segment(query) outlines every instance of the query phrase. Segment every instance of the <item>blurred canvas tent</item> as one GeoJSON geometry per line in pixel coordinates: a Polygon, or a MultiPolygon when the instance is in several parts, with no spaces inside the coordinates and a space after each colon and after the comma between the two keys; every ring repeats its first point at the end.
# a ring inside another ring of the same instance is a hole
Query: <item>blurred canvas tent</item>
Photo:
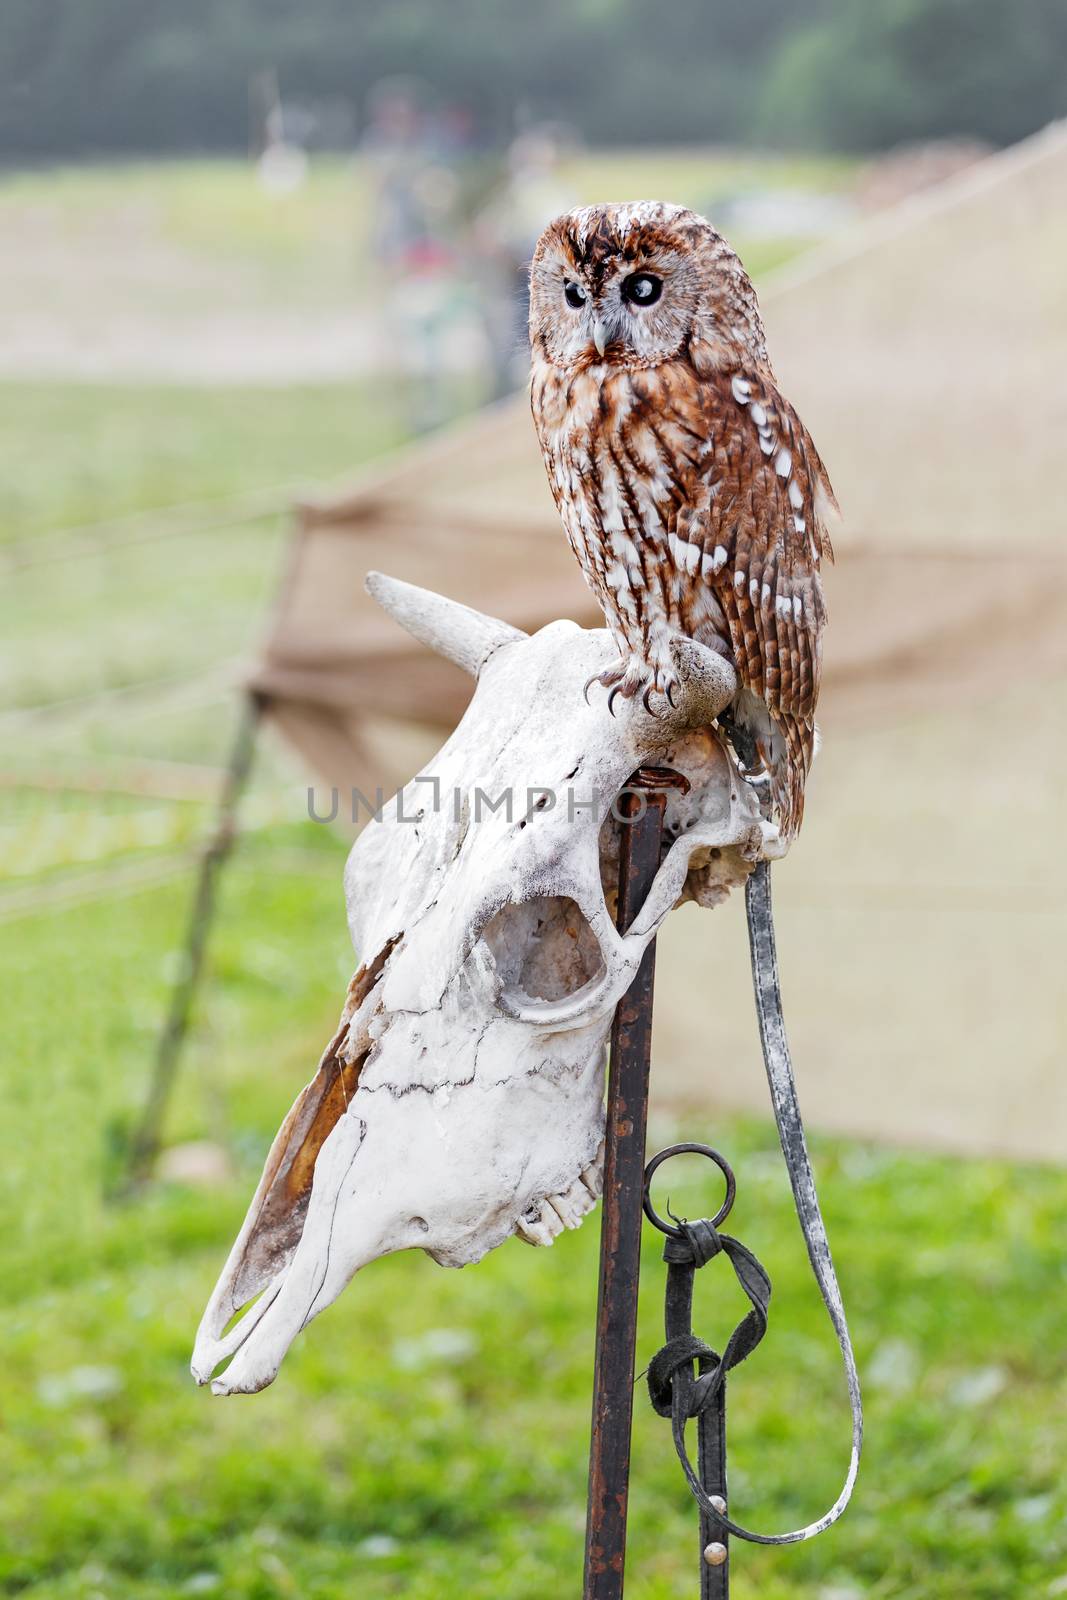
{"type": "Polygon", "coordinates": [[[446,594],[531,632],[562,614],[598,626],[598,614],[561,534],[526,409],[509,401],[402,453],[392,464],[359,482],[343,496],[298,506],[290,566],[252,687],[287,740],[299,750],[322,780],[346,793],[354,786],[371,796],[380,785],[388,795],[411,776],[410,752],[421,740],[428,755],[461,716],[474,687],[468,675],[416,643],[374,604],[364,590],[366,572],[377,569],[446,594]]]}
{"type": "MultiPolygon", "coordinates": [[[[1057,822],[1067,781],[1067,571],[1060,486],[1067,435],[1067,132],[1061,124],[877,219],[783,275],[761,295],[779,379],[817,438],[846,513],[828,586],[831,611],[821,715],[825,746],[812,778],[804,837],[775,877],[787,1001],[807,1112],[815,1126],[966,1151],[1062,1158],[1067,1132],[1067,1076],[1059,1070],[1065,885],[1057,822]]],[[[266,714],[328,785],[390,788],[417,770],[461,712],[473,685],[415,645],[363,593],[371,567],[444,592],[529,630],[560,615],[597,621],[553,509],[523,396],[404,454],[339,497],[299,508],[290,574],[251,686],[266,714]]],[[[660,938],[655,1089],[660,1099],[764,1112],[765,1094],[756,1044],[739,904],[710,917],[685,907],[660,938]],[[711,996],[702,978],[711,941],[736,964],[730,984],[711,996]]]]}

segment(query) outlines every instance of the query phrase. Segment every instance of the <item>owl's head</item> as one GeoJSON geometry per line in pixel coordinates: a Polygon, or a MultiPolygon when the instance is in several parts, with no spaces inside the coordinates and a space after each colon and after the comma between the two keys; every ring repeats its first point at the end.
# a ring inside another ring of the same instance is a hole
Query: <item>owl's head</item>
{"type": "Polygon", "coordinates": [[[709,222],[689,209],[661,202],[648,201],[583,207],[553,220],[539,238],[530,269],[530,337],[534,353],[560,367],[571,368],[599,362],[633,368],[655,367],[698,343],[705,362],[727,366],[742,360],[766,362],[764,334],[755,292],[738,256],[709,222]]]}

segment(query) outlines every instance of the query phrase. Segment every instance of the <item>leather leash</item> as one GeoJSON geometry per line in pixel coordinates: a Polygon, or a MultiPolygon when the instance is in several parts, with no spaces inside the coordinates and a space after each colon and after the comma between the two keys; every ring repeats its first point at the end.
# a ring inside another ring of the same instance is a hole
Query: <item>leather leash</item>
{"type": "Polygon", "coordinates": [[[666,1344],[650,1365],[648,1377],[651,1400],[658,1413],[670,1416],[676,1452],[701,1514],[702,1600],[717,1600],[728,1595],[728,1535],[761,1545],[788,1545],[812,1539],[839,1519],[851,1497],[858,1471],[863,1435],[862,1401],[854,1353],[803,1130],[783,1016],[772,913],[769,863],[761,862],[746,885],[746,906],[757,1018],[771,1098],[796,1210],[816,1281],[840,1346],[847,1381],[852,1429],[850,1462],[844,1484],[832,1507],[816,1521],[782,1534],[764,1534],[747,1529],[727,1515],[725,1375],[750,1354],[765,1334],[771,1285],[764,1268],[746,1247],[717,1229],[732,1205],[735,1182],[726,1161],[708,1146],[680,1145],[660,1153],[646,1168],[645,1211],[667,1237],[666,1344]],[[714,1159],[727,1176],[727,1200],[713,1221],[665,1224],[652,1208],[647,1187],[659,1162],[689,1149],[714,1159]],[[721,1356],[692,1334],[691,1317],[694,1272],[720,1253],[726,1255],[752,1307],[731,1336],[721,1356]],[[697,1416],[699,1473],[690,1460],[685,1441],[686,1421],[697,1416]]]}

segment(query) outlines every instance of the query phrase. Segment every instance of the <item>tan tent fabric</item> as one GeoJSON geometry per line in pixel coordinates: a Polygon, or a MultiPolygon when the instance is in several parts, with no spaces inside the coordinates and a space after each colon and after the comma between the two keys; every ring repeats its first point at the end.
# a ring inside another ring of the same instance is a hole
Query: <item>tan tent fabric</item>
{"type": "MultiPolygon", "coordinates": [[[[789,997],[794,1003],[805,1097],[819,1125],[958,1148],[1060,1157],[1067,1146],[1067,1100],[1058,1067],[1052,953],[1063,931],[1064,880],[1054,836],[1066,773],[1060,684],[1067,676],[1067,573],[1062,487],[1067,431],[1067,134],[1062,124],[867,226],[783,276],[762,295],[778,376],[818,439],[846,514],[828,587],[831,611],[821,718],[825,738],[802,841],[776,876],[789,997]]],[[[417,648],[363,594],[364,572],[377,567],[532,629],[561,614],[592,624],[597,617],[557,524],[523,396],[408,451],[334,500],[300,507],[291,570],[254,684],[283,732],[324,780],[344,788],[399,784],[460,714],[472,686],[459,672],[417,648]]],[[[676,917],[661,944],[658,1087],[666,1096],[763,1110],[740,931],[732,911],[720,918],[676,917]],[[700,983],[703,951],[728,938],[737,952],[736,985],[710,998],[700,983]]]]}
{"type": "Polygon", "coordinates": [[[396,786],[410,775],[378,741],[376,760],[368,767],[365,723],[394,719],[439,730],[452,727],[469,699],[472,685],[468,676],[418,646],[372,603],[362,587],[366,571],[377,569],[463,599],[468,604],[532,631],[563,613],[594,626],[598,616],[559,529],[528,418],[521,403],[508,402],[414,448],[339,499],[299,507],[292,563],[262,661],[252,680],[289,736],[330,784],[396,786]],[[313,735],[300,727],[309,706],[317,708],[313,735]],[[463,510],[463,481],[469,485],[469,509],[463,510]]]}

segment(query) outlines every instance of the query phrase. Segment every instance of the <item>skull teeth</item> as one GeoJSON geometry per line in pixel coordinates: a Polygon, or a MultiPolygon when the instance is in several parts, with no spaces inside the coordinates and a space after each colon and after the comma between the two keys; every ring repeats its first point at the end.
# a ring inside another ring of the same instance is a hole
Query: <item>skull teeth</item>
{"type": "Polygon", "coordinates": [[[563,1194],[551,1196],[548,1202],[556,1212],[565,1227],[575,1229],[580,1225],[585,1215],[594,1207],[595,1199],[579,1177],[563,1194]]]}
{"type": "Polygon", "coordinates": [[[559,1233],[563,1231],[563,1223],[547,1198],[537,1206],[530,1209],[519,1221],[516,1227],[516,1235],[526,1243],[537,1246],[551,1246],[559,1233]]]}
{"type": "Polygon", "coordinates": [[[531,1245],[550,1246],[564,1229],[577,1229],[585,1216],[594,1208],[602,1189],[602,1170],[603,1148],[602,1144],[596,1158],[565,1191],[548,1196],[519,1219],[516,1229],[517,1236],[531,1245]]]}
{"type": "Polygon", "coordinates": [[[605,1148],[605,1142],[602,1138],[593,1162],[581,1173],[580,1180],[595,1200],[601,1196],[603,1187],[603,1171],[605,1148]]]}

